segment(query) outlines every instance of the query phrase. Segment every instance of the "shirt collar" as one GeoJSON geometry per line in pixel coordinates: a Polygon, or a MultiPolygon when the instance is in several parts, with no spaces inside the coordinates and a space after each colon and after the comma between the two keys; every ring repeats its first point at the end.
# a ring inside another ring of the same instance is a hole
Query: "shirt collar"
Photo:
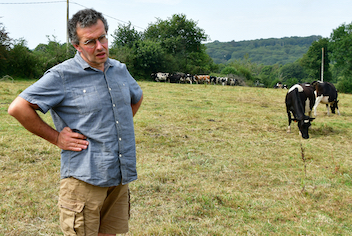
{"type": "MultiPolygon", "coordinates": [[[[83,69],[91,68],[95,70],[97,70],[97,69],[92,67],[82,58],[81,53],[77,51],[75,55],[74,59],[82,68],[83,69]]],[[[105,72],[110,66],[114,66],[113,65],[110,60],[110,59],[109,57],[105,63],[104,62],[104,66],[105,72]]]]}

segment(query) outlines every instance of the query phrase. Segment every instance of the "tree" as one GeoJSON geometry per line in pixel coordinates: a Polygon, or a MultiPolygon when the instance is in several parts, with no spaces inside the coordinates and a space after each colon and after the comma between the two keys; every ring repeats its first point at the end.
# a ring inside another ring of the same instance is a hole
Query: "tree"
{"type": "Polygon", "coordinates": [[[112,48],[117,47],[125,47],[132,48],[136,42],[140,41],[142,38],[142,33],[138,32],[133,26],[131,29],[131,22],[130,22],[126,25],[119,25],[112,35],[112,36],[114,39],[114,40],[111,46],[112,48]]]}
{"type": "Polygon", "coordinates": [[[344,24],[332,31],[334,32],[331,35],[330,46],[333,53],[332,54],[332,59],[335,63],[336,67],[337,67],[342,70],[341,71],[343,75],[348,77],[352,76],[352,24],[344,24]]]}
{"type": "Polygon", "coordinates": [[[178,71],[189,72],[189,70],[205,70],[204,64],[198,64],[205,61],[199,59],[205,59],[204,57],[209,57],[205,60],[209,63],[213,63],[211,59],[205,52],[206,48],[202,44],[202,42],[207,40],[207,36],[204,31],[197,26],[197,23],[191,20],[187,20],[185,15],[182,14],[178,15],[176,14],[167,20],[158,19],[155,24],[150,24],[144,34],[145,39],[160,43],[161,47],[165,49],[166,53],[171,55],[175,59],[172,64],[172,69],[178,71]],[[190,60],[194,60],[192,62],[198,61],[199,63],[193,64],[192,68],[190,68],[190,60]]]}
{"type": "Polygon", "coordinates": [[[285,65],[280,68],[280,72],[283,78],[283,81],[281,82],[288,84],[286,85],[292,86],[292,81],[302,82],[306,82],[307,81],[302,81],[306,78],[306,74],[303,67],[297,62],[293,63],[290,63],[285,65]]]}
{"type": "Polygon", "coordinates": [[[13,47],[9,52],[8,61],[7,74],[14,76],[26,78],[33,78],[39,75],[37,70],[35,57],[31,51],[30,51],[26,45],[26,41],[23,39],[19,39],[21,40],[16,40],[13,47]]]}
{"type": "Polygon", "coordinates": [[[317,41],[313,42],[311,46],[309,48],[307,53],[305,53],[300,61],[300,65],[304,67],[307,74],[308,80],[307,82],[311,82],[315,80],[320,80],[321,78],[322,51],[323,48],[324,50],[324,72],[323,70],[324,81],[331,81],[332,79],[332,75],[330,71],[330,60],[329,56],[331,52],[331,50],[329,46],[329,39],[327,38],[322,38],[317,41]]]}
{"type": "Polygon", "coordinates": [[[166,65],[168,60],[164,49],[161,47],[160,42],[156,42],[149,40],[143,40],[143,34],[131,27],[131,23],[125,26],[121,25],[114,32],[113,36],[114,40],[110,49],[110,56],[115,59],[119,60],[127,65],[131,74],[137,79],[149,79],[152,72],[158,71],[166,69],[166,65]]]}
{"type": "Polygon", "coordinates": [[[0,25],[0,76],[6,74],[6,69],[8,65],[7,61],[8,55],[9,52],[11,48],[10,49],[11,43],[11,39],[5,29],[5,28],[1,22],[0,25]]]}
{"type": "Polygon", "coordinates": [[[164,21],[159,18],[155,24],[150,24],[148,28],[144,34],[145,38],[150,39],[161,42],[163,47],[167,49],[169,53],[175,54],[180,53],[186,53],[193,52],[201,50],[200,49],[201,42],[207,40],[207,36],[204,32],[204,30],[197,27],[197,23],[191,20],[187,20],[185,15],[182,14],[178,15],[176,14],[167,20],[164,21]]]}
{"type": "Polygon", "coordinates": [[[62,44],[61,43],[57,41],[55,36],[52,36],[52,40],[49,36],[47,36],[48,40],[48,44],[39,44],[33,51],[34,55],[36,56],[37,66],[39,73],[41,74],[43,73],[50,68],[68,59],[68,58],[72,58],[75,54],[76,50],[70,43],[69,48],[68,52],[67,50],[66,43],[62,44]]]}
{"type": "Polygon", "coordinates": [[[159,43],[155,43],[149,40],[145,40],[143,41],[138,41],[132,49],[133,57],[133,62],[132,66],[131,71],[137,78],[145,79],[149,79],[152,72],[159,71],[159,70],[163,71],[166,67],[168,59],[167,58],[164,50],[159,43]]]}

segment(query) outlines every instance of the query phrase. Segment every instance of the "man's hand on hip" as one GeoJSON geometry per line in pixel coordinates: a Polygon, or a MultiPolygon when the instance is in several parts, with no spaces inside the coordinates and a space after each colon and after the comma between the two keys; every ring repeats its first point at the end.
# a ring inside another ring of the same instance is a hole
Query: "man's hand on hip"
{"type": "Polygon", "coordinates": [[[88,144],[90,144],[86,140],[87,138],[83,135],[79,133],[73,132],[69,127],[65,127],[59,134],[57,138],[57,146],[62,149],[64,150],[77,151],[82,151],[83,149],[87,149],[88,144]]]}

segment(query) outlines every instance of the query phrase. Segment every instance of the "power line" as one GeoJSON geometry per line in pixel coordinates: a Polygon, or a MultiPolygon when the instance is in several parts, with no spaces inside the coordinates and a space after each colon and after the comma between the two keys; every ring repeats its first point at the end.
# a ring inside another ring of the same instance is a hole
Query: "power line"
{"type": "MultiPolygon", "coordinates": [[[[27,2],[9,3],[0,3],[0,5],[18,5],[35,4],[45,4],[60,3],[64,2],[66,3],[68,1],[48,1],[44,2],[27,2]]],[[[115,20],[121,22],[125,24],[128,24],[128,22],[123,21],[114,17],[104,14],[102,15],[106,15],[105,16],[115,20]]],[[[89,8],[76,2],[69,1],[70,5],[71,3],[82,7],[85,8],[89,8]]],[[[137,28],[143,29],[144,31],[144,28],[131,24],[132,25],[137,28]]]]}
{"type": "Polygon", "coordinates": [[[0,3],[1,4],[12,5],[16,5],[31,4],[43,4],[52,3],[67,2],[65,1],[52,1],[48,2],[29,2],[13,3],[0,3]]]}

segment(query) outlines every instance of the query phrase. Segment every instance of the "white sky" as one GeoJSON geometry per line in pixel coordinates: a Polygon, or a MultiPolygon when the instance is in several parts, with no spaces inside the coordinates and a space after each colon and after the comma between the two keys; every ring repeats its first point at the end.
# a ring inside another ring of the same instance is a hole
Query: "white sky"
{"type": "MultiPolygon", "coordinates": [[[[297,36],[306,37],[304,36],[319,35],[329,38],[332,31],[344,23],[348,24],[352,23],[352,0],[346,0],[240,0],[129,0],[70,0],[69,9],[70,17],[79,10],[86,8],[92,8],[103,13],[108,21],[110,28],[108,34],[112,34],[119,24],[124,24],[130,21],[137,31],[142,31],[147,28],[149,24],[155,23],[157,18],[166,20],[174,14],[185,14],[188,20],[196,21],[199,27],[210,37],[210,41],[218,40],[221,42],[236,41],[297,36]]],[[[66,42],[66,25],[67,1],[49,0],[0,0],[0,21],[13,40],[23,38],[27,41],[29,49],[33,49],[40,43],[48,43],[47,36],[55,36],[60,43],[66,42]],[[56,3],[26,4],[22,3],[37,3],[39,2],[54,2],[56,3]]]]}

